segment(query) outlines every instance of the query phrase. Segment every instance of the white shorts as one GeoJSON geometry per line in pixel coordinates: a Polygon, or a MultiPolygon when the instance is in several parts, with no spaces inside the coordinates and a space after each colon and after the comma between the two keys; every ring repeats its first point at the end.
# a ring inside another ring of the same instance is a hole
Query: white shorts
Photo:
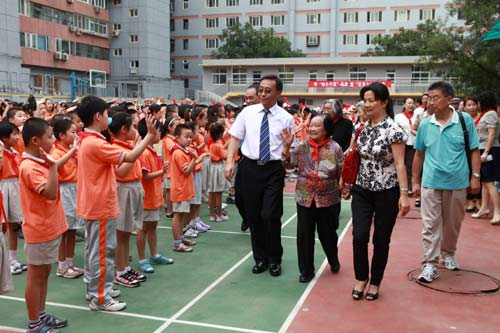
{"type": "Polygon", "coordinates": [[[19,180],[17,178],[1,179],[0,182],[0,191],[3,195],[3,203],[8,222],[11,223],[20,223],[23,221],[23,217],[20,200],[19,184],[19,180]]]}
{"type": "Polygon", "coordinates": [[[143,215],[143,209],[144,191],[141,182],[125,182],[127,183],[117,182],[117,188],[118,200],[121,213],[116,219],[116,229],[125,232],[131,232],[142,229],[143,215]]]}
{"type": "Polygon", "coordinates": [[[77,217],[76,212],[77,185],[76,183],[60,183],[60,192],[62,201],[69,230],[75,230],[83,227],[83,221],[77,217]]]}
{"type": "Polygon", "coordinates": [[[155,222],[160,221],[161,215],[161,208],[156,209],[148,210],[150,209],[144,209],[143,216],[143,222],[155,222]]]}
{"type": "Polygon", "coordinates": [[[33,243],[25,243],[24,247],[27,263],[31,265],[45,265],[52,264],[58,261],[59,247],[61,240],[61,235],[55,239],[47,242],[33,243]]]}
{"type": "Polygon", "coordinates": [[[170,189],[171,187],[171,183],[170,178],[165,178],[167,177],[163,178],[162,187],[164,189],[170,189]]]}
{"type": "Polygon", "coordinates": [[[190,211],[190,201],[184,201],[182,202],[173,202],[173,212],[176,213],[189,213],[190,211]]]}
{"type": "Polygon", "coordinates": [[[190,204],[197,205],[201,205],[202,201],[202,191],[203,181],[202,172],[199,171],[194,173],[194,182],[195,192],[195,196],[190,202],[190,204]]]}

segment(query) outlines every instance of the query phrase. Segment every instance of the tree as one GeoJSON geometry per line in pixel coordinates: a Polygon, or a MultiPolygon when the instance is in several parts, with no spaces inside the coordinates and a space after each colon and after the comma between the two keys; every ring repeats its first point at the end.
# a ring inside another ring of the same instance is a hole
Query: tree
{"type": "Polygon", "coordinates": [[[375,47],[368,50],[366,56],[394,56],[409,55],[420,56],[420,62],[427,65],[431,68],[435,68],[440,65],[447,64],[447,70],[445,74],[456,79],[454,83],[459,92],[463,94],[471,94],[479,91],[490,90],[500,93],[500,49],[484,47],[480,42],[481,38],[488,29],[493,26],[500,16],[500,0],[453,0],[448,9],[449,15],[463,15],[465,22],[465,27],[451,26],[446,27],[446,22],[440,20],[428,21],[418,25],[416,30],[400,29],[398,33],[392,36],[388,35],[374,38],[375,47]]]}
{"type": "Polygon", "coordinates": [[[303,57],[304,55],[301,50],[292,50],[290,41],[283,37],[275,37],[273,28],[264,28],[257,30],[248,22],[243,26],[239,23],[224,29],[220,37],[222,45],[219,49],[211,54],[218,58],[264,58],[297,57],[303,57]]]}

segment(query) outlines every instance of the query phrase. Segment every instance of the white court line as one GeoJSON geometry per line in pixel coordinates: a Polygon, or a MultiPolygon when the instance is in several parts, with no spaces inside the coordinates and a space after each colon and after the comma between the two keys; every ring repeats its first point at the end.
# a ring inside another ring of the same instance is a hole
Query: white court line
{"type": "MultiPolygon", "coordinates": [[[[224,273],[216,280],[191,301],[176,313],[156,330],[152,333],[160,333],[167,329],[170,325],[191,308],[195,304],[202,298],[211,291],[242,264],[249,258],[253,255],[251,250],[250,252],[228,270],[224,273]]],[[[295,213],[281,226],[281,230],[292,221],[297,215],[297,213],[295,213]]]]}
{"type": "MultiPolygon", "coordinates": [[[[320,276],[321,276],[327,265],[327,260],[326,257],[320,268],[318,273],[315,277],[309,284],[305,290],[295,306],[281,327],[278,333],[286,333],[286,332],[302,306],[314,287],[320,276]]],[[[338,244],[340,244],[348,230],[349,230],[352,223],[352,217],[344,228],[338,240],[338,244]]]]}
{"type": "Polygon", "coordinates": [[[258,330],[241,328],[229,326],[220,325],[204,323],[195,322],[180,320],[175,320],[174,323],[183,324],[187,325],[204,327],[221,329],[222,330],[226,330],[234,332],[234,331],[248,333],[277,333],[275,332],[258,330]]]}
{"type": "MultiPolygon", "coordinates": [[[[227,231],[217,230],[210,230],[209,233],[231,234],[238,235],[243,235],[250,236],[250,233],[242,232],[227,231]]],[[[292,239],[296,239],[296,237],[292,236],[288,236],[282,235],[281,238],[292,239]]],[[[157,228],[163,229],[167,229],[171,230],[171,227],[165,226],[157,226],[157,228]]]]}
{"type": "Polygon", "coordinates": [[[13,327],[4,326],[0,326],[0,331],[3,330],[7,330],[17,332],[26,332],[26,329],[22,329],[13,327]]]}

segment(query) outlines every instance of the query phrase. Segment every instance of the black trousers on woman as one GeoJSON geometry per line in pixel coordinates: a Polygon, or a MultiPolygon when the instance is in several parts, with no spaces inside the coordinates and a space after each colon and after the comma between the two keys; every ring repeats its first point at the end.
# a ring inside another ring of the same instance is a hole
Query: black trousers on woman
{"type": "Polygon", "coordinates": [[[302,276],[310,276],[315,272],[314,261],[315,231],[317,225],[318,236],[329,263],[332,268],[338,261],[338,251],[337,246],[338,240],[337,231],[339,224],[339,216],[341,205],[340,203],[328,207],[316,208],[314,201],[310,208],[297,204],[297,215],[298,219],[297,232],[297,246],[299,271],[302,276]]]}
{"type": "Polygon", "coordinates": [[[353,236],[353,253],[355,276],[357,280],[364,281],[370,279],[370,284],[378,286],[382,280],[387,262],[392,231],[395,224],[398,212],[398,203],[400,195],[399,187],[395,187],[391,189],[382,191],[372,191],[364,189],[358,186],[354,186],[351,190],[352,198],[352,202],[351,206],[352,212],[353,236]],[[369,275],[369,269],[368,246],[372,221],[374,222],[373,245],[373,255],[371,263],[371,274],[369,275]]]}

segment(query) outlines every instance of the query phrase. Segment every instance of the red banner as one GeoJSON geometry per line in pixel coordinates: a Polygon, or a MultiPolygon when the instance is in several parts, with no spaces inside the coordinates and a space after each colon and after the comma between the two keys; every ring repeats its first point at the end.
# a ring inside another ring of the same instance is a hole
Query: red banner
{"type": "Polygon", "coordinates": [[[311,88],[362,88],[374,82],[379,82],[383,84],[389,88],[392,86],[392,81],[388,80],[384,81],[370,80],[372,81],[362,81],[340,80],[309,80],[308,87],[311,88]]]}

